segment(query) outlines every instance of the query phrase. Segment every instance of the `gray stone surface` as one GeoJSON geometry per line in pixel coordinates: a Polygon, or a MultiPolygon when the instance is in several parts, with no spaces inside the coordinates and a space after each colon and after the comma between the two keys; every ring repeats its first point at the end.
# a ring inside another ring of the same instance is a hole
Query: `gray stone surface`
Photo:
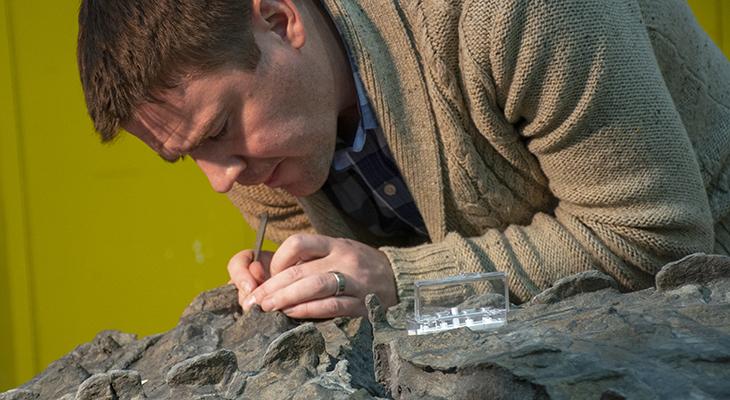
{"type": "Polygon", "coordinates": [[[74,400],[138,400],[147,398],[143,390],[140,376],[138,372],[130,370],[113,370],[106,373],[97,373],[85,380],[79,387],[74,400]]]}
{"type": "Polygon", "coordinates": [[[656,277],[656,288],[660,291],[669,290],[689,284],[704,284],[723,279],[730,279],[730,258],[718,255],[709,255],[702,253],[696,253],[687,256],[677,261],[665,265],[656,277]]]}
{"type": "Polygon", "coordinates": [[[559,280],[550,288],[535,296],[530,302],[530,304],[552,304],[582,293],[588,293],[610,288],[618,290],[618,286],[615,280],[611,277],[596,270],[583,272],[566,277],[559,280]]]}
{"type": "MultiPolygon", "coordinates": [[[[622,399],[730,399],[730,281],[711,267],[712,279],[697,278],[701,265],[696,258],[688,258],[666,266],[674,276],[694,276],[687,285],[673,284],[674,290],[649,289],[623,295],[596,274],[588,275],[593,282],[599,277],[598,290],[564,290],[586,278],[587,273],[566,278],[538,297],[550,299],[541,305],[539,301],[511,313],[508,325],[491,332],[479,333],[464,329],[426,336],[408,337],[394,329],[376,329],[374,343],[378,380],[385,383],[388,395],[401,399],[433,398],[558,399],[591,398],[622,399]]],[[[726,257],[714,256],[714,265],[728,262],[726,257]]],[[[372,325],[383,326],[377,320],[372,325]]]]}
{"type": "Polygon", "coordinates": [[[375,296],[367,296],[368,318],[338,318],[326,321],[294,321],[279,313],[263,313],[259,308],[242,315],[234,287],[229,285],[200,294],[184,312],[177,326],[164,334],[142,338],[115,331],[102,331],[90,342],[79,346],[20,388],[0,394],[0,400],[41,399],[359,399],[382,398],[413,399],[571,399],[576,398],[629,399],[730,399],[730,258],[700,254],[666,265],[657,276],[657,287],[622,295],[611,278],[597,272],[582,273],[561,280],[526,305],[512,308],[507,325],[489,333],[463,329],[423,336],[408,336],[403,328],[412,304],[406,301],[386,311],[375,296]]]}
{"type": "Polygon", "coordinates": [[[38,393],[21,389],[14,389],[0,394],[0,400],[35,400],[39,398],[39,394],[38,393]]]}
{"type": "Polygon", "coordinates": [[[222,349],[215,352],[196,356],[181,362],[173,366],[166,375],[166,382],[170,387],[183,386],[193,386],[214,385],[228,380],[238,369],[236,354],[229,350],[222,349]]]}
{"type": "Polygon", "coordinates": [[[100,332],[91,342],[82,345],[52,364],[43,372],[17,390],[0,394],[1,400],[30,399],[171,399],[306,398],[347,398],[361,388],[370,388],[375,394],[380,385],[373,379],[371,357],[351,355],[353,351],[369,350],[373,331],[364,319],[343,319],[302,324],[279,313],[263,313],[257,308],[244,315],[238,306],[235,286],[228,285],[200,294],[184,311],[177,326],[165,333],[139,339],[134,335],[113,331],[100,332]],[[350,371],[354,371],[358,377],[353,378],[350,371]],[[338,362],[345,362],[338,368],[338,362]]]}

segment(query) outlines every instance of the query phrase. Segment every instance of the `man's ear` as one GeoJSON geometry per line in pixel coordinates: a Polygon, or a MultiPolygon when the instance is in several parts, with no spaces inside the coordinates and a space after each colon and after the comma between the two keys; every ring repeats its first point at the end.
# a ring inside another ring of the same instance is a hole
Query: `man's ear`
{"type": "Polygon", "coordinates": [[[304,24],[299,10],[292,0],[252,0],[252,26],[254,30],[262,33],[271,32],[275,33],[284,41],[288,43],[294,48],[299,49],[304,45],[306,36],[304,24]]]}

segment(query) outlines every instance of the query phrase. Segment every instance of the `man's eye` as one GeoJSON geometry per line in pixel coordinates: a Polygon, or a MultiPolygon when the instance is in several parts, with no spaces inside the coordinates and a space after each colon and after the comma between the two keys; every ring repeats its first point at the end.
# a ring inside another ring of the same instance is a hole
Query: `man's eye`
{"type": "Polygon", "coordinates": [[[218,133],[211,137],[209,139],[214,141],[219,139],[223,137],[227,131],[227,124],[223,126],[223,127],[218,133]]]}

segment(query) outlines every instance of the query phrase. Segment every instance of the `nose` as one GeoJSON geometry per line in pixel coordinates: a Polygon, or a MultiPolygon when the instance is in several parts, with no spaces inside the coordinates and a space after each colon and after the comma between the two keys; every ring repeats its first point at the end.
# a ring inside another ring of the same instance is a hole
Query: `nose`
{"type": "Polygon", "coordinates": [[[195,161],[198,166],[204,173],[207,177],[211,186],[216,192],[225,193],[231,190],[234,183],[241,173],[245,170],[247,165],[245,161],[238,157],[230,157],[223,161],[215,160],[209,160],[202,158],[196,158],[195,161]]]}

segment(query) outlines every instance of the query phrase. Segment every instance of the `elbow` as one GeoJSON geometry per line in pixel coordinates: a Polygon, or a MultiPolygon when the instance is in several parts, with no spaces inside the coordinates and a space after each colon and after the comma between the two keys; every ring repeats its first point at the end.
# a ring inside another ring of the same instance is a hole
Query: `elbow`
{"type": "Polygon", "coordinates": [[[654,277],[661,269],[666,264],[694,253],[711,253],[714,248],[715,237],[713,221],[710,212],[697,211],[673,214],[663,213],[661,218],[647,218],[647,214],[643,214],[643,223],[631,225],[613,225],[612,230],[612,235],[604,236],[604,240],[608,240],[614,253],[621,261],[618,266],[607,263],[604,267],[609,274],[616,278],[620,286],[627,290],[637,290],[652,286],[654,282],[654,277]]]}
{"type": "Polygon", "coordinates": [[[652,275],[656,274],[665,264],[677,260],[694,253],[712,253],[715,246],[715,236],[713,219],[709,211],[703,210],[697,210],[692,213],[687,213],[665,225],[650,230],[650,237],[654,240],[649,240],[649,251],[655,254],[655,264],[652,270],[652,275]]]}
{"type": "Polygon", "coordinates": [[[715,246],[715,235],[713,218],[709,210],[697,210],[697,212],[689,214],[683,224],[676,229],[677,241],[681,241],[677,253],[673,255],[672,261],[683,257],[689,254],[701,252],[706,253],[711,253],[715,246]]]}

